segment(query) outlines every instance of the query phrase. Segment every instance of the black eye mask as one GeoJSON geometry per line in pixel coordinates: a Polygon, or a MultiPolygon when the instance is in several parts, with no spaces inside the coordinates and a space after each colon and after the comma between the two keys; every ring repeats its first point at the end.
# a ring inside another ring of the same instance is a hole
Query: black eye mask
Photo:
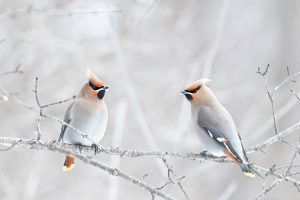
{"type": "Polygon", "coordinates": [[[103,88],[103,86],[99,87],[94,85],[91,81],[89,81],[89,86],[92,87],[90,88],[94,90],[98,90],[102,88],[103,88]]]}
{"type": "Polygon", "coordinates": [[[193,90],[187,92],[193,93],[196,93],[200,90],[201,86],[199,86],[193,90]]]}

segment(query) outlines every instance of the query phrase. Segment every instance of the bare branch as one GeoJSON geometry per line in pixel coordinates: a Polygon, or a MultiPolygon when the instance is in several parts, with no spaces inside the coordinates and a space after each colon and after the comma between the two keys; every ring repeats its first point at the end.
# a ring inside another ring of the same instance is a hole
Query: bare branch
{"type": "Polygon", "coordinates": [[[271,105],[272,111],[273,121],[275,133],[278,134],[277,122],[276,117],[274,102],[273,95],[274,94],[269,88],[267,81],[266,76],[269,70],[270,65],[268,64],[264,72],[262,72],[260,68],[258,68],[257,73],[261,75],[262,77],[263,75],[264,80],[265,88],[267,92],[271,105]]]}
{"type": "Polygon", "coordinates": [[[289,68],[287,68],[288,73],[287,71],[287,73],[288,75],[286,79],[285,79],[279,84],[275,87],[274,86],[273,93],[280,89],[282,86],[289,82],[295,82],[294,78],[295,78],[300,75],[300,71],[295,73],[291,75],[290,76],[289,68]]]}
{"type": "MultiPolygon", "coordinates": [[[[224,157],[218,157],[205,153],[207,152],[197,153],[179,153],[171,152],[149,151],[143,151],[131,150],[109,147],[110,148],[104,147],[101,148],[103,149],[99,149],[98,153],[102,153],[116,155],[123,157],[129,157],[133,158],[140,157],[144,157],[164,159],[190,160],[202,161],[206,161],[206,160],[223,163],[224,162],[230,163],[232,162],[228,159],[224,157]]],[[[26,139],[6,137],[0,137],[0,144],[9,146],[13,143],[17,143],[22,146],[19,141],[21,141],[27,144],[33,141],[32,139],[26,139]]],[[[44,144],[49,146],[50,145],[56,146],[60,148],[65,148],[71,150],[75,152],[79,152],[78,148],[74,145],[65,144],[54,142],[56,141],[53,141],[49,142],[43,142],[44,144]]],[[[83,146],[81,150],[82,153],[87,152],[92,152],[93,150],[92,148],[87,146],[83,146]]]]}
{"type": "Polygon", "coordinates": [[[256,197],[257,200],[260,199],[261,199],[268,193],[278,185],[282,182],[282,179],[278,178],[280,179],[275,179],[270,185],[268,188],[264,189],[264,190],[261,194],[256,197]]]}
{"type": "MultiPolygon", "coordinates": [[[[152,194],[160,196],[159,188],[150,187],[146,186],[144,182],[141,183],[141,181],[125,175],[121,172],[115,169],[109,167],[89,157],[82,155],[78,153],[79,151],[75,145],[69,145],[58,143],[54,141],[50,142],[44,142],[35,140],[27,139],[14,138],[4,137],[0,137],[0,144],[6,146],[10,146],[14,145],[13,149],[19,147],[23,148],[41,150],[48,150],[65,154],[70,154],[86,163],[88,163],[106,171],[113,175],[119,176],[135,184],[148,190],[152,194]]],[[[128,150],[123,150],[108,148],[104,153],[126,156],[130,157],[145,156],[167,159],[173,158],[174,159],[181,159],[204,160],[209,160],[217,162],[232,162],[227,159],[215,157],[207,157],[205,158],[204,154],[194,154],[190,153],[184,154],[185,153],[151,152],[139,152],[134,150],[130,151],[128,150]]],[[[281,179],[285,181],[290,182],[296,187],[300,187],[300,181],[299,181],[288,176],[275,173],[275,165],[273,168],[267,169],[263,167],[255,165],[252,165],[252,168],[260,174],[271,175],[275,178],[281,179]]],[[[83,147],[82,152],[86,151],[91,151],[91,147],[83,147]]],[[[169,198],[167,195],[166,199],[173,199],[169,198]]]]}
{"type": "Polygon", "coordinates": [[[47,108],[47,107],[59,104],[65,103],[72,100],[75,100],[77,96],[75,95],[74,95],[71,97],[66,99],[51,103],[41,106],[41,108],[47,108]]]}
{"type": "Polygon", "coordinates": [[[265,76],[268,72],[270,66],[269,63],[263,72],[262,72],[259,66],[258,69],[256,73],[260,74],[261,76],[265,76]]]}
{"type": "MultiPolygon", "coordinates": [[[[50,117],[48,116],[43,114],[43,109],[48,107],[51,106],[64,103],[69,101],[72,100],[73,100],[77,97],[75,96],[74,96],[70,98],[63,100],[48,104],[44,105],[41,104],[39,99],[38,92],[38,77],[36,77],[35,80],[35,84],[34,89],[33,91],[35,95],[35,99],[37,104],[39,108],[39,116],[37,120],[37,123],[35,129],[37,136],[37,140],[40,140],[41,138],[42,132],[40,127],[44,117],[50,117]]],[[[85,134],[81,134],[82,136],[85,134]]]]}
{"type": "MultiPolygon", "coordinates": [[[[202,162],[206,160],[223,163],[231,163],[231,161],[224,157],[218,157],[205,153],[207,152],[197,153],[180,153],[172,152],[150,151],[141,151],[99,146],[99,150],[95,153],[103,153],[113,155],[117,155],[121,157],[146,157],[163,159],[164,163],[168,170],[168,174],[169,182],[157,188],[148,185],[140,180],[124,173],[114,168],[105,165],[96,160],[92,157],[80,154],[83,152],[88,152],[92,151],[92,147],[83,147],[79,152],[75,145],[69,145],[57,143],[55,141],[49,142],[45,142],[40,140],[41,131],[40,124],[45,118],[50,118],[55,120],[62,124],[74,129],[79,134],[83,137],[89,139],[86,134],[83,133],[55,116],[43,113],[43,109],[55,105],[74,99],[74,97],[44,105],[41,105],[38,94],[38,77],[36,77],[34,90],[36,102],[38,106],[39,117],[37,121],[36,130],[38,134],[37,140],[33,140],[13,138],[0,137],[0,144],[7,146],[6,151],[16,147],[20,147],[32,149],[44,149],[65,154],[70,154],[84,162],[88,163],[112,174],[123,178],[149,191],[153,198],[163,195],[162,197],[166,199],[175,199],[161,191],[163,188],[170,184],[174,184],[178,186],[184,195],[186,199],[190,199],[186,191],[182,186],[181,181],[184,177],[178,178],[171,166],[167,163],[166,159],[195,160],[202,162]],[[136,182],[137,179],[142,182],[136,182]]],[[[270,175],[274,179],[271,185],[264,189],[262,193],[256,198],[261,198],[282,182],[289,182],[299,189],[300,185],[299,181],[291,177],[299,174],[300,172],[291,171],[296,168],[295,161],[299,148],[299,144],[290,162],[289,166],[277,167],[273,166],[272,168],[268,169],[259,166],[253,165],[253,169],[257,171],[264,179],[270,175]],[[287,169],[285,173],[278,173],[279,169],[287,169]]],[[[271,137],[262,143],[249,148],[247,151],[249,153],[261,151],[268,146],[278,142],[285,142],[283,139],[287,136],[293,133],[300,128],[300,120],[299,122],[272,137],[271,137]]],[[[272,104],[273,101],[273,93],[269,88],[266,79],[265,80],[266,89],[272,104]]],[[[273,115],[274,123],[276,126],[275,110],[273,109],[273,115]]],[[[268,69],[264,72],[260,72],[262,76],[266,76],[268,69]]],[[[16,98],[17,102],[22,104],[24,103],[16,98]]],[[[288,143],[292,148],[293,144],[288,143]]],[[[291,77],[289,72],[287,76],[291,77]]],[[[90,141],[95,144],[91,139],[90,141]]]]}
{"type": "Polygon", "coordinates": [[[252,153],[256,151],[259,151],[267,147],[268,146],[277,142],[280,142],[280,138],[281,139],[291,134],[295,131],[299,129],[300,127],[300,120],[299,122],[293,125],[274,136],[268,139],[260,144],[254,146],[247,149],[246,152],[248,153],[252,153]]]}
{"type": "Polygon", "coordinates": [[[4,17],[2,17],[0,18],[0,22],[1,22],[22,17],[23,16],[30,14],[44,15],[59,16],[64,16],[83,15],[97,15],[109,13],[113,12],[114,13],[120,13],[121,11],[120,9],[104,10],[81,10],[75,11],[69,10],[69,11],[52,8],[36,9],[29,5],[29,6],[17,9],[11,10],[9,10],[4,13],[4,17]]]}
{"type": "Polygon", "coordinates": [[[151,195],[155,196],[159,196],[165,199],[170,200],[174,200],[175,198],[153,187],[142,181],[115,168],[112,168],[92,158],[90,158],[86,156],[76,152],[70,149],[64,148],[63,145],[60,145],[56,143],[50,142],[42,142],[41,140],[37,141],[38,140],[22,139],[10,138],[0,137],[0,144],[5,145],[11,146],[14,145],[14,149],[16,147],[26,148],[27,149],[46,150],[54,152],[63,153],[61,154],[71,155],[85,163],[88,164],[92,165],[104,171],[109,173],[111,175],[119,177],[136,185],[146,190],[151,193],[151,195]]]}
{"type": "MultiPolygon", "coordinates": [[[[256,171],[262,174],[265,174],[265,176],[270,175],[274,176],[274,178],[281,179],[283,179],[279,181],[281,182],[282,181],[286,181],[291,183],[292,184],[296,187],[297,187],[297,190],[300,186],[300,181],[297,180],[288,176],[283,175],[279,174],[274,171],[274,167],[269,169],[264,168],[260,166],[254,165],[252,165],[252,168],[256,171]]],[[[273,186],[275,184],[274,182],[273,186]]]]}
{"type": "Polygon", "coordinates": [[[295,96],[296,97],[298,101],[300,101],[300,97],[294,90],[290,90],[295,96]]]}
{"type": "Polygon", "coordinates": [[[21,68],[21,64],[18,64],[16,68],[14,70],[10,71],[0,72],[0,76],[8,75],[13,74],[22,74],[25,72],[19,68],[21,68]]]}
{"type": "Polygon", "coordinates": [[[297,137],[299,137],[298,141],[298,145],[297,148],[296,148],[292,158],[289,166],[286,172],[286,176],[290,175],[291,174],[291,170],[294,165],[295,160],[299,153],[300,145],[300,135],[297,137]]]}
{"type": "Polygon", "coordinates": [[[36,77],[35,80],[35,87],[33,88],[36,88],[32,91],[35,93],[35,99],[37,104],[40,109],[40,111],[42,107],[39,101],[38,92],[38,77],[36,77]]]}
{"type": "Polygon", "coordinates": [[[186,200],[190,200],[190,198],[183,186],[181,182],[182,179],[186,177],[184,176],[180,178],[177,178],[177,176],[174,171],[172,166],[165,160],[167,159],[162,159],[162,160],[166,167],[168,171],[168,175],[169,183],[176,184],[180,189],[184,195],[184,196],[186,200]]]}
{"type": "Polygon", "coordinates": [[[33,90],[35,94],[35,99],[37,104],[39,108],[39,116],[37,120],[37,123],[35,129],[37,136],[37,138],[38,142],[41,138],[41,134],[42,134],[40,127],[41,123],[43,119],[43,109],[40,103],[38,95],[38,77],[36,77],[35,80],[35,87],[34,87],[35,89],[33,90]]]}

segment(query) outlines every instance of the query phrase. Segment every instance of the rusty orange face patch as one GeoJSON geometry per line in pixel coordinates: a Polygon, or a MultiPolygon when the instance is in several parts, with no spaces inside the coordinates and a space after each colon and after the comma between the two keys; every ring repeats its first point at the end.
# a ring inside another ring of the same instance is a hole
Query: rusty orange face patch
{"type": "Polygon", "coordinates": [[[189,91],[191,91],[195,89],[196,87],[194,84],[192,85],[187,86],[186,90],[189,91]]]}
{"type": "Polygon", "coordinates": [[[102,81],[98,80],[97,81],[95,80],[91,80],[92,84],[96,86],[97,87],[102,87],[103,85],[102,81]]]}
{"type": "Polygon", "coordinates": [[[190,85],[186,87],[186,91],[190,91],[189,92],[196,90],[196,89],[201,87],[201,84],[197,83],[190,85]]]}

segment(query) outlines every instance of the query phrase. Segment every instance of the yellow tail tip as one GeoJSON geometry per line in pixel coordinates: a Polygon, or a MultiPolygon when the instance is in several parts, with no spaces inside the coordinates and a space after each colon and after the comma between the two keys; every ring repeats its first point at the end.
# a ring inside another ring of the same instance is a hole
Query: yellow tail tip
{"type": "Polygon", "coordinates": [[[244,172],[244,175],[249,177],[254,178],[255,176],[255,174],[250,172],[244,172]]]}
{"type": "Polygon", "coordinates": [[[62,170],[65,171],[69,171],[73,169],[74,168],[74,164],[73,163],[70,167],[66,166],[63,166],[62,170]]]}

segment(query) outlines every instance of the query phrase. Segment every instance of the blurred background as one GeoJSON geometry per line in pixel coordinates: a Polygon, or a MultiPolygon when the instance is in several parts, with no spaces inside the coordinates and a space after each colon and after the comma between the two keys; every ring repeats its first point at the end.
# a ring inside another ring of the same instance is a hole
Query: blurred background
{"type": "MultiPolygon", "coordinates": [[[[7,92],[16,93],[18,98],[28,105],[36,106],[33,90],[35,77],[39,77],[39,92],[41,103],[45,104],[65,99],[77,94],[86,81],[85,72],[87,68],[92,69],[110,88],[106,95],[105,100],[109,109],[109,121],[107,130],[101,144],[105,146],[121,147],[126,149],[186,152],[202,152],[190,122],[190,106],[183,96],[177,95],[185,86],[197,79],[205,77],[214,80],[208,85],[234,117],[246,148],[259,143],[274,135],[271,106],[265,90],[263,78],[256,73],[258,67],[264,68],[270,63],[270,70],[267,77],[271,89],[287,77],[286,66],[293,73],[300,70],[299,42],[300,28],[300,2],[296,0],[211,1],[203,0],[106,0],[102,1],[98,0],[0,0],[0,72],[13,70],[20,64],[24,73],[0,76],[0,95],[5,96],[7,92]]],[[[151,195],[138,187],[77,160],[73,171],[65,173],[61,170],[64,160],[64,155],[43,151],[15,149],[0,153],[0,199],[6,200],[99,199],[114,200],[151,199],[151,195]]],[[[179,161],[171,160],[170,163],[178,176],[186,176],[182,183],[191,199],[254,199],[263,189],[263,180],[259,178],[252,179],[245,177],[237,166],[229,164],[220,164],[212,162],[179,161]]],[[[9,97],[7,102],[0,98],[0,136],[35,138],[35,129],[38,113],[29,110],[9,97]]],[[[150,184],[158,187],[167,182],[167,170],[161,160],[142,158],[120,158],[116,156],[97,155],[97,159],[139,178],[149,173],[143,180],[150,184]]],[[[274,96],[279,130],[283,130],[299,121],[300,104],[289,89],[293,89],[300,95],[300,86],[299,82],[284,85],[274,96]]],[[[268,168],[274,164],[281,165],[288,165],[293,155],[293,147],[280,142],[265,149],[265,154],[258,152],[249,155],[250,161],[268,168]]],[[[269,193],[265,199],[299,199],[300,195],[295,187],[288,183],[283,183],[269,193]]],[[[60,124],[53,120],[47,119],[42,122],[43,140],[53,140],[58,138],[60,131],[60,124]]],[[[62,119],[69,102],[47,108],[46,112],[62,119]]],[[[169,185],[163,190],[180,199],[185,198],[176,185],[169,185]]],[[[297,135],[289,137],[285,140],[297,145],[297,135]]],[[[271,184],[272,178],[266,183],[271,184]]]]}

